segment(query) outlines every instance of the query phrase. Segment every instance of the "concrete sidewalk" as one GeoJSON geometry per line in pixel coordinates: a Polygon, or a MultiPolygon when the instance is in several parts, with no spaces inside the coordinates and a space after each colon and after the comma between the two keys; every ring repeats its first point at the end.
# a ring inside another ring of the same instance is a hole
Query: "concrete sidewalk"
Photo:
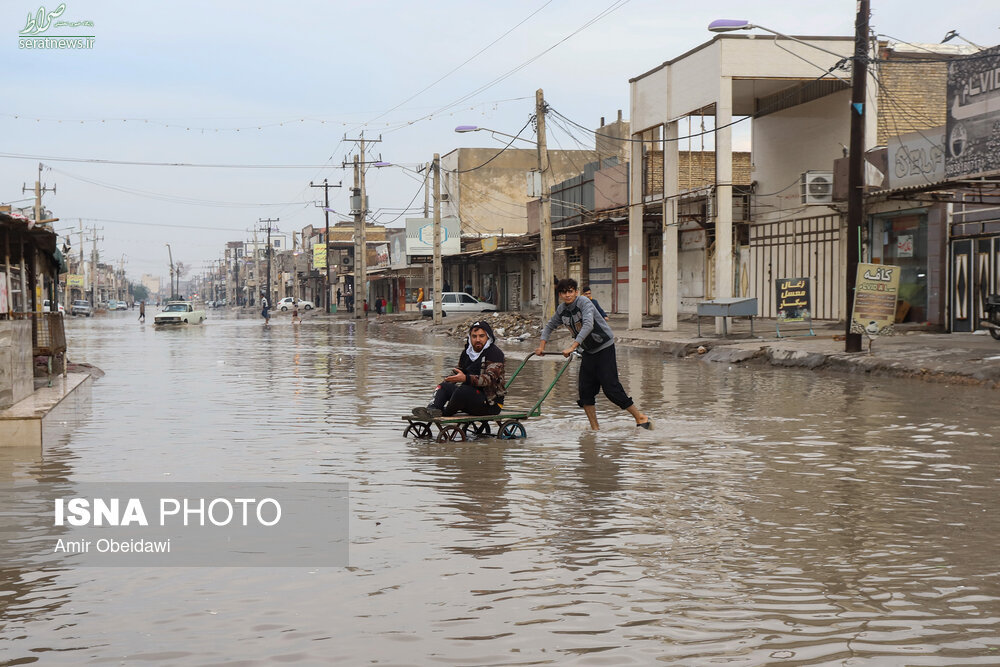
{"type": "Polygon", "coordinates": [[[806,336],[809,327],[799,324],[782,326],[782,338],[776,337],[776,320],[754,319],[754,337],[750,337],[748,320],[734,320],[728,336],[715,335],[713,318],[702,319],[701,337],[697,336],[697,324],[694,320],[680,321],[678,331],[661,332],[657,322],[638,330],[627,330],[627,316],[613,315],[609,321],[620,344],[656,348],[672,356],[700,355],[706,361],[729,363],[766,363],[773,366],[831,370],[885,376],[922,378],[928,381],[986,386],[995,389],[1000,388],[1000,341],[995,340],[985,331],[973,334],[937,333],[901,325],[896,335],[876,338],[869,355],[867,338],[863,339],[864,353],[846,353],[842,324],[814,323],[815,336],[806,336]]]}

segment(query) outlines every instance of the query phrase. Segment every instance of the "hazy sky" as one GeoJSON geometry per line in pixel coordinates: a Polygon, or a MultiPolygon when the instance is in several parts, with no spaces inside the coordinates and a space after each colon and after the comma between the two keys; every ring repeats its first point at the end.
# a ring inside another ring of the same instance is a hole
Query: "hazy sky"
{"type": "MultiPolygon", "coordinates": [[[[57,230],[97,225],[102,260],[118,262],[124,255],[129,276],[168,275],[166,246],[197,271],[222,255],[225,241],[248,238],[259,218],[279,218],[283,233],[323,223],[322,210],[315,205],[322,191],[307,187],[310,181],[351,182],[351,172],[340,167],[357,149],[342,137],[383,137],[372,158],[412,166],[461,146],[501,146],[484,133],[454,134],[455,125],[474,124],[515,133],[533,113],[535,89],[543,88],[549,105],[588,128],[622,110],[628,118],[628,80],[712,38],[705,28],[714,18],[744,18],[785,33],[803,35],[853,35],[855,3],[845,0],[817,3],[777,0],[753,3],[724,0],[702,3],[644,0],[608,0],[380,2],[195,2],[187,0],[124,2],[69,0],[58,21],[91,21],[94,26],[51,26],[46,34],[93,34],[92,50],[31,50],[19,48],[19,33],[39,10],[38,0],[5,0],[0,10],[7,34],[0,41],[4,89],[0,120],[0,202],[25,205],[22,185],[33,186],[39,161],[45,165],[42,182],[58,189],[43,202],[60,220],[57,230]],[[89,160],[228,165],[305,165],[282,169],[98,164],[89,160]],[[55,161],[56,157],[80,158],[82,162],[55,161]]],[[[1000,42],[1000,11],[988,1],[872,0],[872,29],[902,41],[937,43],[950,29],[985,47],[1000,42]]],[[[398,169],[369,170],[368,195],[379,222],[390,222],[412,201],[421,206],[420,182],[398,169]]],[[[592,139],[549,126],[549,147],[577,148],[592,139]]],[[[331,191],[332,209],[347,213],[347,188],[331,191]]]]}

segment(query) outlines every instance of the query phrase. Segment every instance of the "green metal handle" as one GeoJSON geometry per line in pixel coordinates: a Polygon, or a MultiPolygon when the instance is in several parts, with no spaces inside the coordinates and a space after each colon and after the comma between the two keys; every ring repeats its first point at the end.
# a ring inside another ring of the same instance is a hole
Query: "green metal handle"
{"type": "Polygon", "coordinates": [[[505,390],[509,389],[515,379],[529,359],[534,355],[534,351],[525,358],[514,373],[507,382],[505,386],[505,390]]]}
{"type": "Polygon", "coordinates": [[[540,407],[575,357],[579,357],[580,353],[576,352],[572,352],[561,367],[555,378],[541,397],[532,408],[529,413],[529,417],[535,417],[541,415],[540,407]]]}

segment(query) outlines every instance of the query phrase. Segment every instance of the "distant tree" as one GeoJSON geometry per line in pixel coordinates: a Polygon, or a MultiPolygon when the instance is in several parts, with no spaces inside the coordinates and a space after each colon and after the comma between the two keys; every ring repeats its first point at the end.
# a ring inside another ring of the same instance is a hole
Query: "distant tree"
{"type": "Polygon", "coordinates": [[[149,291],[143,284],[131,283],[131,290],[135,301],[143,301],[149,299],[149,291]]]}

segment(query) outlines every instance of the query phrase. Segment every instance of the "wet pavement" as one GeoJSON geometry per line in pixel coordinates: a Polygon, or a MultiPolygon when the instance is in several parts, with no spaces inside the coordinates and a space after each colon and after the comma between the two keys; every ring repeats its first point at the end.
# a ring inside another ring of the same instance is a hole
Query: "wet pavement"
{"type": "MultiPolygon", "coordinates": [[[[457,342],[388,324],[313,316],[297,327],[279,315],[266,329],[257,318],[226,317],[214,311],[206,325],[159,332],[124,313],[67,322],[71,358],[97,365],[108,374],[94,383],[90,410],[67,436],[40,455],[0,449],[1,478],[55,481],[328,481],[350,483],[350,566],[345,568],[83,568],[55,570],[3,563],[0,603],[0,664],[268,664],[532,664],[925,665],[1000,664],[1000,519],[996,516],[999,453],[993,392],[985,389],[829,372],[703,363],[637,347],[618,350],[623,383],[656,424],[654,432],[636,431],[630,418],[598,398],[603,431],[591,434],[575,401],[574,370],[554,391],[524,440],[441,444],[403,439],[400,414],[427,400],[431,386],[459,354],[457,342]]],[[[507,404],[531,403],[554,376],[560,357],[529,361],[507,404]]],[[[507,344],[509,357],[523,357],[531,346],[507,344]]]]}

